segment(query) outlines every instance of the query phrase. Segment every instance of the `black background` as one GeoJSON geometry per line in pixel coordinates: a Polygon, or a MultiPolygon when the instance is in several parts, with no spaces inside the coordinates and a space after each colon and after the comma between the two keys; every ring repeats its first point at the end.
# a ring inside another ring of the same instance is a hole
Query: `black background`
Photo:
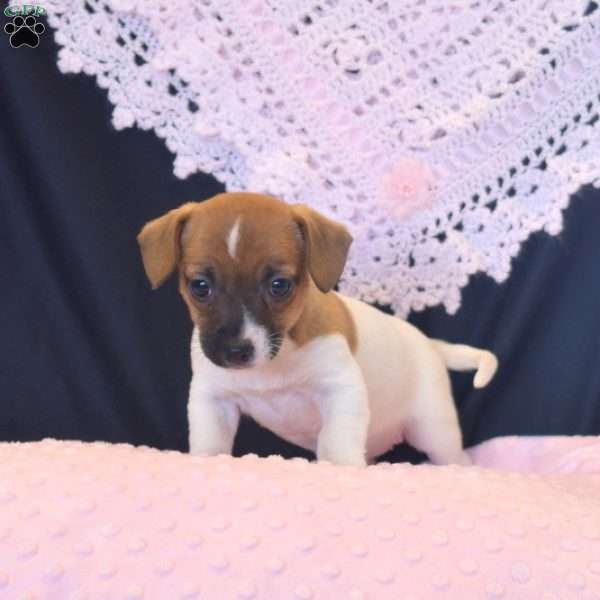
{"type": "MultiPolygon", "coordinates": [[[[0,440],[36,440],[47,437],[124,442],[181,450],[188,449],[185,407],[190,375],[189,352],[190,322],[173,280],[154,293],[144,277],[135,237],[144,222],[185,201],[206,199],[222,189],[210,176],[195,175],[182,182],[172,174],[172,155],[152,132],[130,129],[118,132],[110,125],[111,107],[104,92],[86,75],[64,76],[56,69],[56,47],[49,29],[37,49],[11,49],[6,38],[0,38],[0,336],[0,440]]],[[[513,265],[512,277],[500,286],[484,275],[475,276],[464,292],[462,309],[451,318],[440,307],[410,316],[410,320],[430,335],[490,348],[498,354],[502,367],[492,384],[482,392],[471,390],[472,375],[453,374],[453,384],[467,446],[501,434],[600,434],[599,263],[600,192],[587,187],[576,195],[565,215],[565,232],[556,238],[537,233],[526,243],[513,265]]],[[[307,455],[247,421],[242,424],[235,453],[307,455]]],[[[389,456],[395,460],[415,457],[400,447],[389,456]]]]}

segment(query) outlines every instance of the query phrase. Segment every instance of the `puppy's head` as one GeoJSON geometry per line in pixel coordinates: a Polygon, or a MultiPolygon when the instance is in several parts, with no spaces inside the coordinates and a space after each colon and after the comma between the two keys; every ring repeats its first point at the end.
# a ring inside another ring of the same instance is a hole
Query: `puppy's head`
{"type": "Polygon", "coordinates": [[[309,291],[314,289],[311,280],[321,292],[329,292],[337,282],[343,270],[352,238],[345,228],[304,205],[290,205],[268,196],[246,193],[228,193],[218,195],[202,203],[188,203],[147,224],[138,235],[145,271],[153,287],[158,287],[177,267],[179,271],[179,289],[200,332],[200,343],[207,358],[220,367],[245,368],[264,364],[276,356],[284,338],[301,316],[309,291]]]}

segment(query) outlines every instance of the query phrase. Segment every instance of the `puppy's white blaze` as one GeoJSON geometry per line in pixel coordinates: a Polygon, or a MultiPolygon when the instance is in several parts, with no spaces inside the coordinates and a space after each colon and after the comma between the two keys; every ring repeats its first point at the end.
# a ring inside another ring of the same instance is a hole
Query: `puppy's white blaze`
{"type": "Polygon", "coordinates": [[[243,328],[242,326],[241,338],[251,341],[254,347],[255,364],[260,364],[269,360],[270,356],[270,349],[268,332],[265,327],[259,325],[252,317],[245,307],[243,310],[244,315],[243,328]]]}
{"type": "Polygon", "coordinates": [[[227,237],[227,247],[229,255],[234,259],[236,258],[236,252],[239,239],[240,229],[241,217],[238,217],[234,223],[227,237]]]}

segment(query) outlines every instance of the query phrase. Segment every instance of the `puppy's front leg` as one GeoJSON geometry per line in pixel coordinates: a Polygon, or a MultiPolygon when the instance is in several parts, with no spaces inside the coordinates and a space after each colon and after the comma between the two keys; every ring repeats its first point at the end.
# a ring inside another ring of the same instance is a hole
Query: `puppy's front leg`
{"type": "Polygon", "coordinates": [[[238,427],[240,416],[238,407],[232,402],[215,396],[205,387],[196,383],[194,378],[191,385],[188,406],[189,440],[190,453],[194,455],[205,454],[210,455],[223,454],[231,454],[235,436],[238,427]]]}
{"type": "Polygon", "coordinates": [[[353,363],[352,368],[345,369],[326,383],[321,405],[322,428],[318,437],[317,454],[317,460],[325,460],[338,465],[366,466],[366,449],[369,421],[369,410],[367,390],[360,370],[357,365],[353,363]]]}

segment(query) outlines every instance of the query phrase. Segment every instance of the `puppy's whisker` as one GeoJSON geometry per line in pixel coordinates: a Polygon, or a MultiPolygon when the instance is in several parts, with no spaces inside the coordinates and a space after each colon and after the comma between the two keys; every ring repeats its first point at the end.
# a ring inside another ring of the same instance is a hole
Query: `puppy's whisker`
{"type": "Polygon", "coordinates": [[[273,359],[280,349],[283,342],[283,335],[276,333],[270,333],[267,337],[269,345],[270,351],[270,357],[273,359]]]}

